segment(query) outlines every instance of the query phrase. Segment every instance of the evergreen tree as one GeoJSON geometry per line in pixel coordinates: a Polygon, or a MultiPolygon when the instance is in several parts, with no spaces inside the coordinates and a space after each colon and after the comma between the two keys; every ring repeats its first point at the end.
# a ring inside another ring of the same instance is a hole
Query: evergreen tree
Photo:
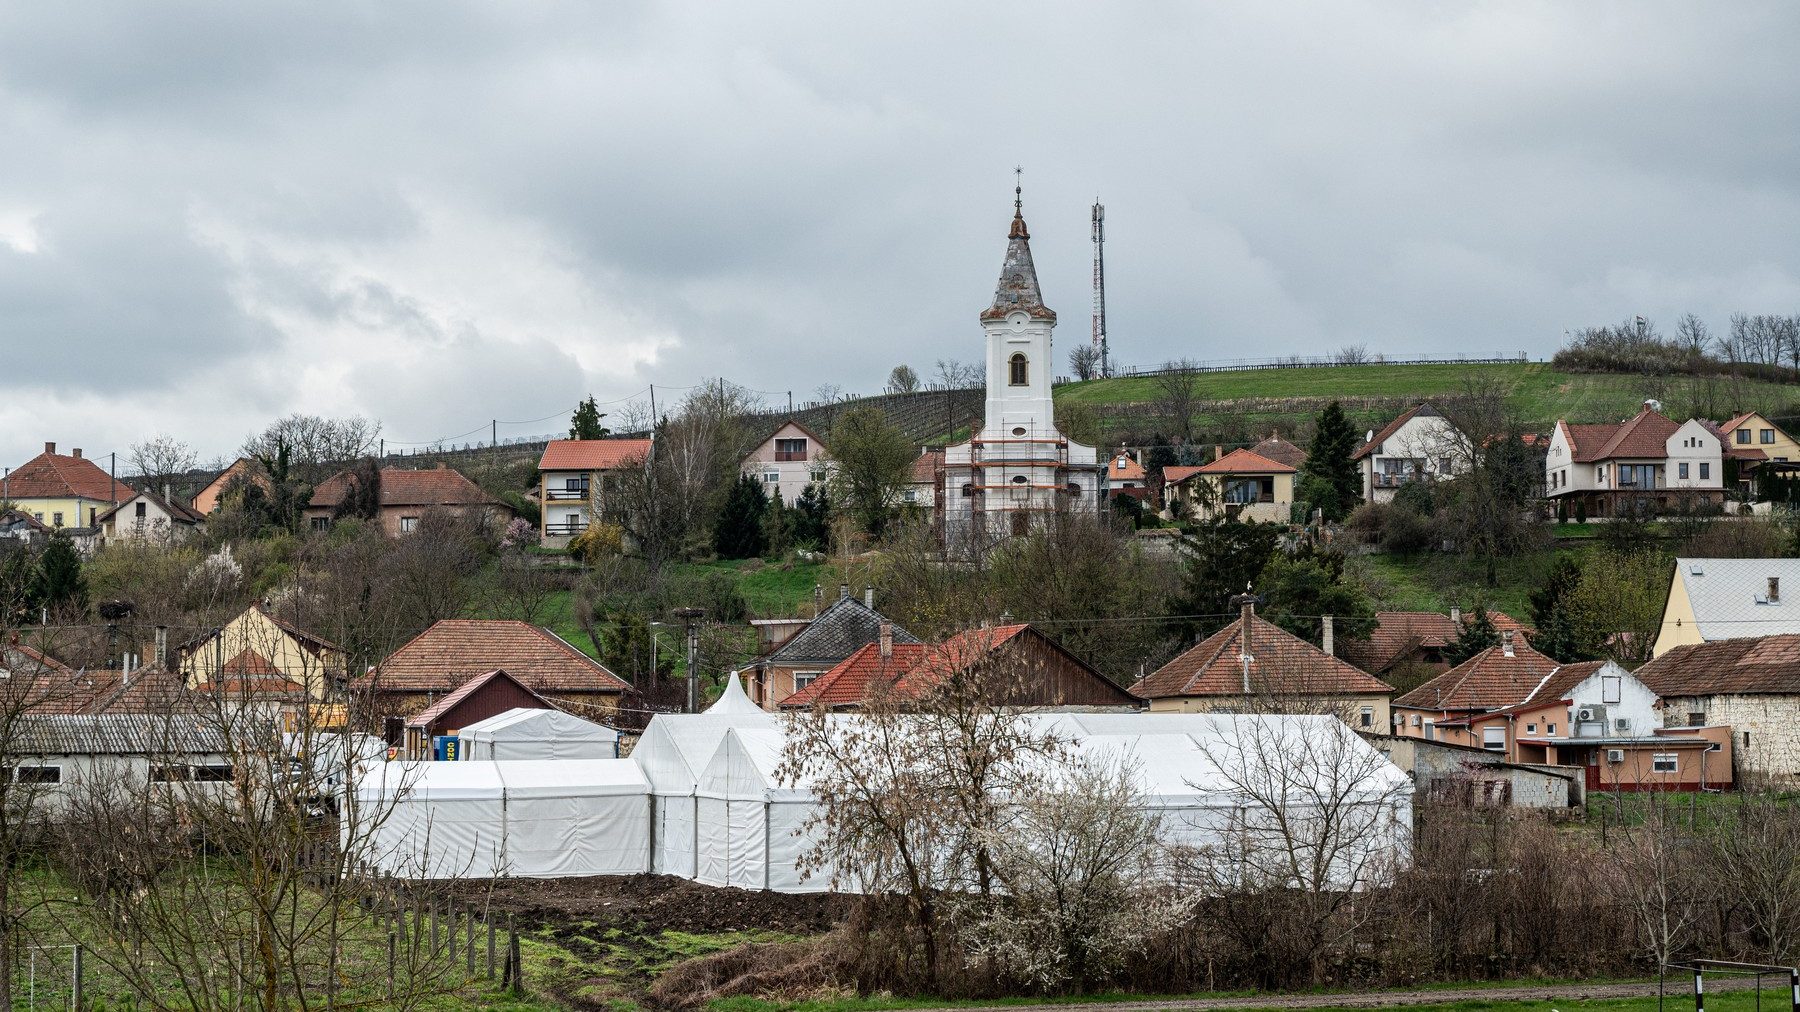
{"type": "Polygon", "coordinates": [[[1333,552],[1317,553],[1307,552],[1291,558],[1278,556],[1264,569],[1259,587],[1265,595],[1263,610],[1269,620],[1285,630],[1316,645],[1322,645],[1322,616],[1331,615],[1334,621],[1334,646],[1353,640],[1366,640],[1373,631],[1376,621],[1374,607],[1362,589],[1343,580],[1344,555],[1333,552]]]}
{"type": "Polygon", "coordinates": [[[766,543],[763,527],[767,506],[767,499],[760,481],[748,474],[741,474],[729,489],[713,530],[713,548],[721,559],[744,559],[761,555],[766,543]]]}
{"type": "Polygon", "coordinates": [[[1229,599],[1255,586],[1278,551],[1281,527],[1274,524],[1248,523],[1220,518],[1195,522],[1190,533],[1178,542],[1186,564],[1182,588],[1172,605],[1177,615],[1197,616],[1185,621],[1189,633],[1208,634],[1226,625],[1234,616],[1229,599]]]}
{"type": "Polygon", "coordinates": [[[792,538],[797,546],[823,550],[828,543],[831,502],[828,488],[821,484],[809,483],[795,502],[792,512],[792,538]]]}
{"type": "Polygon", "coordinates": [[[72,541],[63,535],[52,538],[38,561],[33,599],[36,603],[53,611],[64,610],[85,611],[88,598],[88,590],[85,578],[81,571],[81,561],[72,541]]]}
{"type": "Polygon", "coordinates": [[[1315,507],[1324,510],[1325,520],[1339,522],[1361,501],[1361,478],[1352,456],[1359,440],[1338,402],[1333,401],[1326,407],[1317,420],[1314,437],[1302,473],[1330,484],[1336,499],[1328,505],[1324,502],[1312,502],[1315,507]]]}
{"type": "Polygon", "coordinates": [[[606,413],[599,412],[594,398],[590,395],[587,399],[580,403],[571,418],[570,439],[585,440],[604,439],[610,434],[610,430],[601,423],[606,413]]]}
{"type": "Polygon", "coordinates": [[[364,458],[347,472],[348,483],[343,496],[333,511],[334,519],[352,518],[366,520],[374,520],[379,516],[381,504],[380,493],[381,476],[379,465],[371,458],[364,458]]]}
{"type": "Polygon", "coordinates": [[[1466,620],[1456,639],[1446,645],[1444,652],[1446,658],[1453,666],[1460,664],[1484,650],[1499,645],[1501,638],[1484,606],[1478,605],[1466,620]]]}
{"type": "Polygon", "coordinates": [[[1571,600],[1580,585],[1582,577],[1581,567],[1569,556],[1560,556],[1549,574],[1529,599],[1534,632],[1531,641],[1532,648],[1565,664],[1598,658],[1598,654],[1581,642],[1575,617],[1570,607],[1571,600]]]}

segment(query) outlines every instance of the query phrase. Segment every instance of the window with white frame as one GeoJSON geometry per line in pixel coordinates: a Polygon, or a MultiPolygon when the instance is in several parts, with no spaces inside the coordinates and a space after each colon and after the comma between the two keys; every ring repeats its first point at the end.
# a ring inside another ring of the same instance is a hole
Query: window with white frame
{"type": "Polygon", "coordinates": [[[1537,727],[1536,723],[1528,722],[1526,725],[1526,732],[1529,734],[1535,734],[1537,731],[1537,727]]]}
{"type": "Polygon", "coordinates": [[[1489,726],[1483,728],[1483,749],[1502,751],[1506,748],[1506,730],[1504,726],[1489,726]]]}
{"type": "Polygon", "coordinates": [[[1556,735],[1556,723],[1546,723],[1546,735],[1556,735]]]}
{"type": "Polygon", "coordinates": [[[1658,753],[1653,755],[1653,770],[1658,773],[1678,773],[1678,755],[1674,753],[1658,753]]]}
{"type": "Polygon", "coordinates": [[[766,484],[778,484],[780,480],[780,472],[776,470],[768,470],[763,473],[763,479],[766,484]]]}
{"type": "Polygon", "coordinates": [[[415,516],[404,516],[400,518],[400,530],[404,533],[409,533],[415,531],[418,525],[419,518],[415,516]]]}
{"type": "Polygon", "coordinates": [[[1373,715],[1374,711],[1372,707],[1366,706],[1360,708],[1360,713],[1359,718],[1361,727],[1370,729],[1373,725],[1373,715]]]}
{"type": "Polygon", "coordinates": [[[1620,702],[1622,689],[1621,684],[1622,680],[1620,676],[1602,676],[1602,702],[1608,704],[1615,704],[1620,702]]]}
{"type": "Polygon", "coordinates": [[[817,671],[797,671],[794,675],[794,682],[795,692],[805,688],[814,682],[823,672],[817,671]]]}

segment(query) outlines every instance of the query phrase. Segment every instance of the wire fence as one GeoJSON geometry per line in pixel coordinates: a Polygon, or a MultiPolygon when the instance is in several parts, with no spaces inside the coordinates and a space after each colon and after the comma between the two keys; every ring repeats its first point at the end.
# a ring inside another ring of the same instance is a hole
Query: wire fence
{"type": "Polygon", "coordinates": [[[1470,365],[1526,363],[1532,361],[1524,351],[1509,355],[1500,353],[1484,356],[1460,354],[1415,356],[1403,359],[1391,358],[1381,355],[1355,356],[1342,354],[1307,356],[1294,355],[1269,358],[1245,358],[1199,361],[1170,361],[1155,365],[1115,367],[1111,372],[1111,378],[1150,377],[1180,372],[1211,373],[1328,367],[1407,366],[1445,364],[1463,364],[1470,365]]]}

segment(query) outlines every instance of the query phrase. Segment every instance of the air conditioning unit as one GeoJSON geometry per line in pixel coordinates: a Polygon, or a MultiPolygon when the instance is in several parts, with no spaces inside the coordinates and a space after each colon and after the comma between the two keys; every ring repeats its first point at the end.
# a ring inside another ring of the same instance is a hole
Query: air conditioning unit
{"type": "Polygon", "coordinates": [[[1631,731],[1631,722],[1629,718],[1617,718],[1614,722],[1616,732],[1625,733],[1631,731]]]}
{"type": "Polygon", "coordinates": [[[1606,761],[1611,764],[1621,764],[1624,760],[1624,749],[1606,749],[1606,761]]]}
{"type": "Polygon", "coordinates": [[[1590,707],[1580,707],[1577,712],[1577,720],[1580,722],[1592,722],[1597,719],[1596,712],[1596,708],[1590,707]]]}

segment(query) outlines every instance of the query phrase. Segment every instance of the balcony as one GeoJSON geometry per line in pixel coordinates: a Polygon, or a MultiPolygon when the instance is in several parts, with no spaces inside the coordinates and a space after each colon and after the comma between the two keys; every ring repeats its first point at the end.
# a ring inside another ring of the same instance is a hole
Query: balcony
{"type": "Polygon", "coordinates": [[[1418,480],[1423,476],[1416,472],[1392,472],[1388,473],[1377,473],[1373,475],[1374,488],[1389,489],[1397,488],[1418,480]]]}
{"type": "Polygon", "coordinates": [[[587,528],[587,523],[583,521],[573,522],[556,522],[544,524],[543,531],[545,535],[551,537],[573,537],[582,533],[587,528]]]}
{"type": "Polygon", "coordinates": [[[584,487],[575,489],[546,489],[544,493],[544,500],[550,502],[565,501],[584,501],[589,498],[589,489],[584,487]]]}
{"type": "Polygon", "coordinates": [[[774,455],[775,462],[804,462],[808,460],[808,455],[806,450],[777,450],[774,455]]]}

